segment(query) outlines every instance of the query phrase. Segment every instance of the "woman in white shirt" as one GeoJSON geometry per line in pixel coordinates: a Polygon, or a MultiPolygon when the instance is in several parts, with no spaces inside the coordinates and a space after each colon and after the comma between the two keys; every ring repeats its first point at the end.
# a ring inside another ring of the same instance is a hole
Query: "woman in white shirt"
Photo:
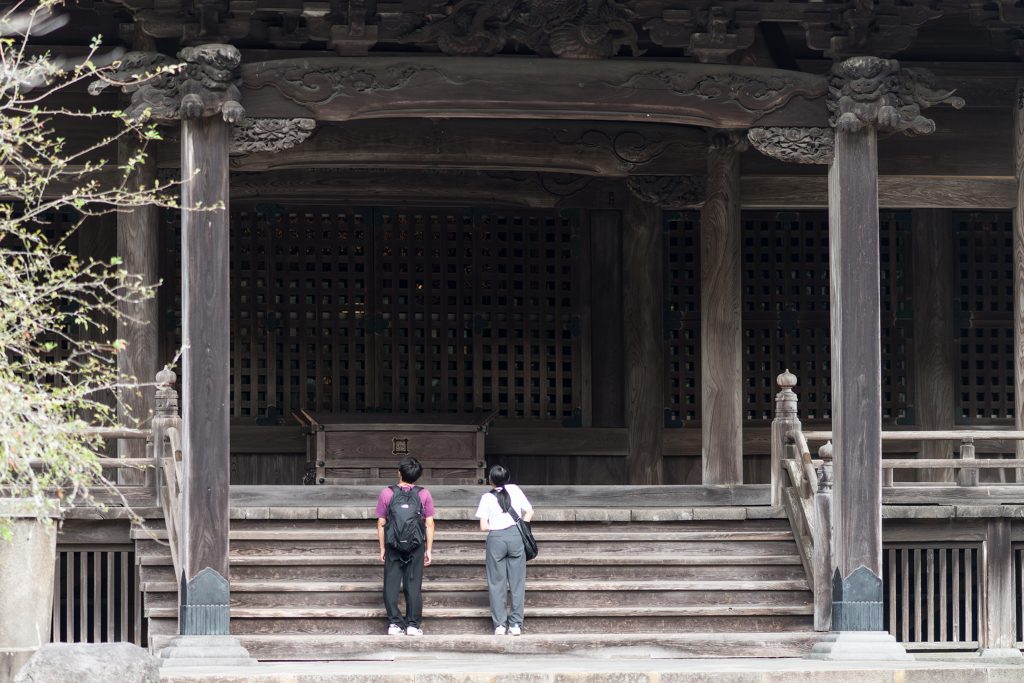
{"type": "Polygon", "coordinates": [[[492,490],[482,496],[475,516],[480,519],[480,530],[489,532],[486,542],[486,569],[490,606],[495,635],[521,635],[524,615],[526,560],[524,547],[521,535],[513,517],[503,510],[513,510],[528,523],[532,518],[534,511],[526,496],[518,486],[508,483],[510,473],[503,467],[497,464],[488,472],[492,490]],[[507,610],[509,592],[511,592],[511,611],[507,610]]]}

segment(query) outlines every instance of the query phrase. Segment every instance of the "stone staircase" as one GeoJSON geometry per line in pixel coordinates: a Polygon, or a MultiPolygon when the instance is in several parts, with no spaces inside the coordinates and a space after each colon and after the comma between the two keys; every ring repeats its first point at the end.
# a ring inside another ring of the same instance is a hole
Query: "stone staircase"
{"type": "MultiPolygon", "coordinates": [[[[424,572],[424,638],[385,637],[387,623],[381,600],[381,566],[374,520],[365,518],[370,511],[347,509],[360,519],[288,519],[305,513],[284,508],[263,508],[256,512],[235,509],[231,534],[232,633],[260,660],[389,659],[406,656],[459,657],[483,650],[528,655],[567,654],[595,656],[799,656],[816,640],[812,628],[813,599],[787,519],[738,519],[744,508],[705,509],[698,519],[660,521],[651,510],[573,510],[539,509],[533,526],[542,553],[528,565],[524,637],[495,638],[491,633],[484,565],[484,537],[468,509],[438,509],[433,565],[424,572]]],[[[167,547],[137,533],[136,544],[151,646],[158,649],[177,631],[176,585],[167,547]]]]}

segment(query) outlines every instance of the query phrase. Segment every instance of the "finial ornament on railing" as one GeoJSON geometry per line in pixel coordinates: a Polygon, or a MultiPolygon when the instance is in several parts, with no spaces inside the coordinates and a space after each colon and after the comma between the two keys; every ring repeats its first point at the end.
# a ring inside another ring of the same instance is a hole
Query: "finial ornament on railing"
{"type": "Polygon", "coordinates": [[[798,399],[793,389],[797,384],[798,378],[787,370],[777,376],[776,381],[780,389],[776,396],[776,417],[796,417],[798,399]]]}
{"type": "Polygon", "coordinates": [[[833,446],[831,440],[818,449],[818,457],[823,462],[818,471],[818,486],[817,491],[820,493],[828,493],[832,491],[834,481],[833,478],[833,446]]]}
{"type": "Polygon", "coordinates": [[[156,379],[157,385],[155,415],[159,417],[171,418],[178,417],[178,392],[173,388],[178,376],[169,366],[166,366],[156,374],[156,379]]]}

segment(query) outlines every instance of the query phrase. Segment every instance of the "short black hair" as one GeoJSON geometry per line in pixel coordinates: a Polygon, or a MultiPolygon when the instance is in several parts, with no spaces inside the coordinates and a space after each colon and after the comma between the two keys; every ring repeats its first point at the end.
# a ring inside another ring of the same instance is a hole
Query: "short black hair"
{"type": "Polygon", "coordinates": [[[403,481],[410,484],[416,482],[421,476],[423,469],[420,463],[413,457],[406,457],[401,460],[398,468],[403,481]]]}
{"type": "Polygon", "coordinates": [[[510,480],[510,475],[507,469],[500,465],[495,465],[490,469],[488,478],[491,483],[496,486],[504,486],[510,480]]]}

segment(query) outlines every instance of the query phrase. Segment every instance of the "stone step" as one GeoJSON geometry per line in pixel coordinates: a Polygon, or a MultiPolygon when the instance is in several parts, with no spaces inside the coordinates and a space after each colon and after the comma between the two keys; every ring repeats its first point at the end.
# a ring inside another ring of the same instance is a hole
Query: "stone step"
{"type": "MultiPolygon", "coordinates": [[[[432,633],[428,626],[427,635],[420,637],[373,635],[241,635],[235,636],[252,656],[263,661],[309,660],[314,652],[316,660],[372,660],[391,661],[408,658],[449,660],[468,659],[486,653],[489,660],[495,656],[536,657],[608,658],[611,653],[617,657],[658,658],[698,658],[734,657],[763,658],[798,657],[808,652],[821,636],[813,632],[748,633],[574,633],[543,635],[528,632],[519,637],[463,634],[439,635],[432,633]]],[[[150,638],[158,648],[165,646],[173,636],[156,635],[150,638]]],[[[619,680],[630,680],[635,677],[624,674],[619,680]]]]}
{"type": "MultiPolygon", "coordinates": [[[[620,580],[591,581],[571,580],[531,580],[526,585],[527,592],[557,591],[810,591],[806,580],[773,581],[750,581],[736,580],[714,581],[642,581],[620,580]]],[[[380,592],[381,581],[316,582],[306,581],[242,581],[231,581],[231,592],[306,592],[310,593],[353,592],[380,592]]],[[[423,592],[464,592],[487,591],[486,580],[449,582],[425,579],[422,585],[423,592]]],[[[172,593],[177,591],[177,583],[173,581],[151,581],[142,583],[142,590],[148,593],[167,592],[172,593]]]]}
{"type": "MultiPolygon", "coordinates": [[[[586,619],[609,617],[635,619],[644,617],[719,616],[760,616],[793,615],[806,616],[813,615],[813,604],[781,605],[748,604],[744,605],[694,605],[638,607],[634,606],[602,607],[525,607],[525,619],[563,618],[586,619]]],[[[320,608],[316,607],[288,608],[231,608],[231,622],[244,619],[381,619],[387,617],[383,606],[377,607],[320,608]]],[[[424,607],[423,619],[461,619],[490,617],[490,607],[424,607]]],[[[178,615],[178,606],[146,607],[144,611],[146,617],[163,618],[172,618],[178,615]]]]}
{"type": "MultiPolygon", "coordinates": [[[[577,615],[566,617],[532,617],[526,621],[526,633],[556,636],[577,633],[600,634],[657,633],[668,635],[687,633],[723,633],[756,630],[766,633],[813,631],[813,615],[788,615],[748,616],[731,614],[718,616],[691,615],[664,617],[581,617],[577,615]]],[[[231,632],[234,636],[270,634],[291,635],[319,635],[341,637],[356,635],[381,635],[386,633],[389,621],[384,617],[369,619],[335,618],[232,619],[231,632]]],[[[430,619],[424,622],[425,629],[432,634],[468,635],[493,633],[493,626],[489,615],[483,617],[430,619]]],[[[173,634],[177,632],[177,615],[167,618],[149,618],[150,634],[173,634]]]]}
{"type": "MultiPolygon", "coordinates": [[[[794,537],[791,531],[776,530],[764,531],[691,531],[687,530],[671,531],[591,531],[587,532],[542,530],[534,529],[534,534],[539,543],[604,543],[645,541],[682,543],[704,541],[769,541],[792,542],[794,537]]],[[[307,542],[340,540],[378,542],[377,529],[345,529],[294,528],[282,529],[269,527],[264,529],[230,529],[230,540],[286,540],[307,542]]],[[[485,542],[487,533],[480,531],[457,531],[437,530],[434,536],[435,542],[485,542]]],[[[132,529],[132,539],[147,540],[154,536],[160,540],[167,540],[167,530],[151,530],[153,534],[137,529],[132,529]]]]}
{"type": "MultiPolygon", "coordinates": [[[[811,591],[549,591],[528,593],[526,604],[532,608],[567,608],[585,612],[596,605],[605,608],[630,608],[638,612],[648,608],[667,608],[701,606],[744,606],[753,604],[776,607],[787,606],[806,606],[813,603],[811,591]]],[[[231,595],[232,609],[332,609],[339,608],[368,609],[381,607],[381,591],[379,586],[374,591],[333,593],[277,592],[236,592],[231,595]]],[[[490,605],[487,590],[482,591],[428,592],[423,595],[423,606],[429,609],[486,608],[490,605]]],[[[173,593],[153,593],[147,596],[146,606],[154,609],[164,607],[177,607],[177,596],[173,593]]]]}
{"type": "MultiPolygon", "coordinates": [[[[530,566],[547,565],[569,566],[592,565],[615,565],[620,566],[643,565],[687,566],[692,565],[797,565],[801,562],[798,555],[690,555],[658,554],[614,556],[602,555],[542,554],[530,561],[530,566]]],[[[231,566],[254,565],[272,566],[321,565],[380,565],[380,556],[368,554],[352,555],[247,555],[231,554],[230,559],[231,566]]],[[[481,553],[468,554],[435,557],[432,565],[485,565],[485,556],[481,553]]],[[[170,555],[162,556],[145,556],[138,558],[141,565],[167,565],[171,563],[170,555]]]]}
{"type": "MultiPolygon", "coordinates": [[[[569,581],[613,581],[627,579],[641,581],[692,581],[703,580],[726,581],[806,581],[806,575],[800,563],[775,564],[633,565],[624,570],[622,566],[613,564],[577,565],[553,565],[537,564],[531,561],[528,565],[528,581],[546,580],[569,581]]],[[[320,581],[335,582],[339,580],[381,582],[383,567],[379,562],[375,564],[350,565],[318,564],[232,565],[229,577],[231,581],[320,581]]],[[[482,565],[433,564],[424,572],[427,581],[479,581],[485,576],[482,565]]],[[[169,557],[160,565],[147,564],[156,558],[147,558],[139,568],[141,581],[175,582],[169,557]]]]}

